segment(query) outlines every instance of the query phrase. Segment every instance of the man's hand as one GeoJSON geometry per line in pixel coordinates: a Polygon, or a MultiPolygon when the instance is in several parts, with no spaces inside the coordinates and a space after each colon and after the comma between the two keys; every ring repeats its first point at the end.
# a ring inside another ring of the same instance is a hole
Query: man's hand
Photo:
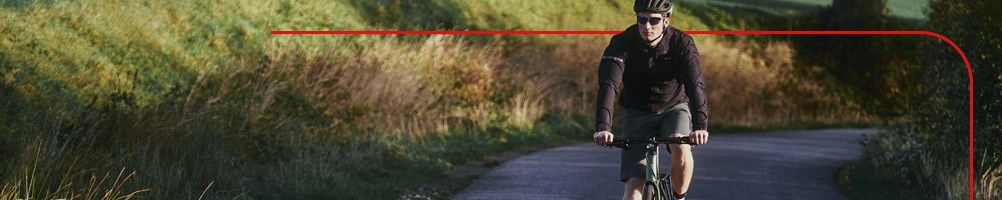
{"type": "Polygon", "coordinates": [[[595,132],[593,136],[595,141],[597,145],[603,146],[607,146],[613,142],[614,136],[611,132],[607,131],[598,131],[600,132],[595,132]]]}
{"type": "Polygon", "coordinates": [[[690,133],[689,136],[692,141],[693,142],[697,145],[705,144],[708,140],[709,134],[706,130],[697,130],[690,133]]]}

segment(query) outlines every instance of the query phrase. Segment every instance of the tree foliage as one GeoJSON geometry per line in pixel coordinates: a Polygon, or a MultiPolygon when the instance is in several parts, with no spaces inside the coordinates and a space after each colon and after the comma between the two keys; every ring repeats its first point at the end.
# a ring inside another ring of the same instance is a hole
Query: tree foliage
{"type": "MultiPolygon", "coordinates": [[[[974,118],[975,156],[976,160],[983,161],[988,165],[999,165],[999,157],[1002,150],[1002,117],[1002,95],[1002,38],[1002,1],[988,0],[932,0],[930,4],[929,17],[929,29],[953,40],[966,54],[970,62],[974,84],[974,118]]],[[[928,45],[931,56],[926,59],[927,73],[924,73],[922,82],[927,84],[925,90],[929,100],[923,107],[935,109],[916,109],[916,116],[926,115],[941,116],[941,120],[919,125],[936,131],[935,127],[951,127],[934,133],[944,135],[963,137],[968,130],[968,79],[963,62],[955,50],[940,42],[928,45]],[[938,113],[947,113],[946,117],[938,113]]],[[[954,142],[940,142],[942,146],[949,147],[943,151],[961,151],[966,152],[968,145],[954,142]]],[[[968,156],[956,155],[947,157],[964,158],[968,156]]]]}
{"type": "MultiPolygon", "coordinates": [[[[922,38],[917,36],[853,35],[818,35],[816,36],[804,36],[793,38],[798,50],[798,61],[801,66],[820,66],[821,70],[806,70],[816,79],[832,79],[834,83],[833,87],[840,89],[854,97],[870,113],[885,117],[898,117],[906,107],[915,91],[912,87],[912,72],[919,61],[915,59],[920,52],[919,44],[922,38]]],[[[834,0],[832,6],[815,13],[803,16],[795,22],[800,30],[893,30],[908,29],[907,24],[888,18],[887,0],[834,0]]]]}

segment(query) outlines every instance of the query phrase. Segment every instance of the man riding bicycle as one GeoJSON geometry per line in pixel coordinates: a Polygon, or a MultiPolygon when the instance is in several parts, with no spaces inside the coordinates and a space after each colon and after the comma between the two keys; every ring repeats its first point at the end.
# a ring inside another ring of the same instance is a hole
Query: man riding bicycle
{"type": "MultiPolygon", "coordinates": [[[[634,9],[636,13],[637,24],[612,37],[609,46],[605,49],[599,68],[599,94],[597,99],[595,132],[593,136],[597,145],[606,146],[612,144],[614,136],[611,132],[615,95],[619,93],[619,103],[625,109],[622,119],[623,138],[632,139],[643,139],[650,138],[658,132],[657,138],[665,138],[678,136],[690,136],[694,144],[706,144],[709,134],[707,130],[707,106],[699,54],[692,38],[687,34],[676,28],[669,25],[673,7],[671,0],[635,0],[634,9]]],[[[645,182],[646,156],[643,147],[622,150],[620,179],[625,183],[624,199],[639,199],[645,182]]],[[[674,193],[679,199],[684,198],[691,179],[694,166],[690,144],[670,144],[669,148],[671,155],[670,177],[674,193]]]]}

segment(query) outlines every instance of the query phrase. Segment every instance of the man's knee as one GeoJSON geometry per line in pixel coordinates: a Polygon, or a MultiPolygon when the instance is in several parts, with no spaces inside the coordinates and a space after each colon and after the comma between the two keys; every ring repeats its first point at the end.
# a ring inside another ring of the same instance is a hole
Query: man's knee
{"type": "MultiPolygon", "coordinates": [[[[687,144],[673,144],[669,145],[670,150],[673,155],[685,156],[686,155],[691,155],[691,150],[692,146],[687,144]]],[[[679,135],[685,135],[680,133],[676,133],[672,135],[674,135],[678,136],[679,135]]]]}
{"type": "Polygon", "coordinates": [[[691,153],[691,145],[685,144],[672,144],[670,146],[673,154],[677,152],[680,153],[684,154],[688,154],[691,153]]]}
{"type": "Polygon", "coordinates": [[[627,188],[631,189],[636,190],[642,189],[645,183],[645,180],[643,178],[635,177],[633,178],[629,178],[625,183],[627,188]]]}

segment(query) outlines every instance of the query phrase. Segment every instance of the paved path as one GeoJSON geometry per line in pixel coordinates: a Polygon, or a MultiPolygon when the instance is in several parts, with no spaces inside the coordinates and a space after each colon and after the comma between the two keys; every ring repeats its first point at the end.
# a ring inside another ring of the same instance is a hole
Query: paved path
{"type": "MultiPolygon", "coordinates": [[[[696,166],[695,173],[687,200],[710,199],[848,199],[836,189],[834,178],[836,171],[845,164],[859,158],[861,152],[858,140],[862,135],[873,133],[872,129],[834,129],[830,130],[727,134],[712,135],[709,144],[696,147],[694,151],[696,166]]],[[[589,143],[554,148],[531,154],[505,162],[482,176],[458,195],[455,199],[620,199],[623,191],[623,184],[618,181],[619,159],[619,149],[601,148],[589,143]]],[[[662,159],[664,172],[670,159],[662,159]]]]}

